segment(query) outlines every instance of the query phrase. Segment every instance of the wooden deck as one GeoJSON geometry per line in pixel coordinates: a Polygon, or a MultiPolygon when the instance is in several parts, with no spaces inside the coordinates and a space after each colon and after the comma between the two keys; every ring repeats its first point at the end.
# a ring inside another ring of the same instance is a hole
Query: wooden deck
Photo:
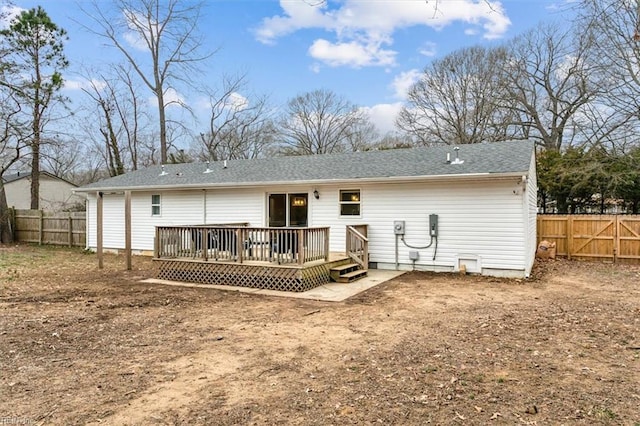
{"type": "Polygon", "coordinates": [[[368,264],[368,245],[366,225],[347,228],[348,241],[346,254],[329,252],[329,227],[250,227],[243,223],[230,224],[169,226],[156,227],[154,262],[156,266],[156,278],[167,280],[206,284],[216,284],[285,291],[303,292],[331,281],[331,269],[356,262],[356,269],[363,269],[365,273],[358,273],[358,277],[366,275],[368,264]]]}
{"type": "Polygon", "coordinates": [[[283,263],[279,264],[275,262],[246,260],[241,263],[232,261],[209,259],[205,261],[201,258],[153,258],[156,267],[156,278],[177,281],[205,284],[214,284],[297,292],[303,292],[327,283],[331,281],[330,272],[331,268],[350,263],[349,257],[341,253],[330,253],[327,260],[323,259],[307,262],[301,265],[294,263],[283,263]]]}

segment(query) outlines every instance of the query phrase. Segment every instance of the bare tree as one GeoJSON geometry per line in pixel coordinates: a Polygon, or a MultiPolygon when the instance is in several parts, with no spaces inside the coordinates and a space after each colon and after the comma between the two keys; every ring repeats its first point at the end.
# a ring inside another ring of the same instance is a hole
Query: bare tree
{"type": "Polygon", "coordinates": [[[13,92],[3,87],[0,91],[0,242],[9,243],[13,241],[13,232],[11,231],[9,213],[4,184],[4,175],[20,158],[22,153],[27,146],[24,133],[29,124],[18,121],[21,111],[20,103],[13,92]]]}
{"type": "Polygon", "coordinates": [[[234,77],[226,76],[223,82],[223,89],[219,92],[211,91],[208,102],[210,106],[209,119],[209,125],[207,131],[200,134],[199,139],[198,155],[201,159],[217,161],[223,159],[256,158],[262,156],[275,140],[276,130],[274,123],[273,110],[269,105],[265,96],[252,96],[248,98],[240,94],[245,85],[243,77],[234,77]]]}
{"type": "Polygon", "coordinates": [[[83,138],[92,142],[107,168],[110,177],[125,173],[128,170],[136,170],[141,165],[145,165],[153,162],[153,149],[148,153],[145,141],[152,141],[152,136],[149,131],[149,117],[141,105],[144,101],[140,97],[140,91],[131,75],[131,69],[125,66],[112,66],[109,70],[101,72],[86,70],[86,75],[93,75],[87,87],[83,88],[87,101],[82,110],[86,113],[81,115],[80,119],[83,138]],[[93,118],[90,120],[85,119],[87,115],[93,118]]]}
{"type": "Polygon", "coordinates": [[[604,106],[593,112],[601,116],[599,120],[591,120],[599,125],[597,134],[602,134],[601,140],[613,144],[626,143],[630,137],[636,138],[640,124],[640,44],[640,2],[636,1],[613,2],[601,0],[581,0],[576,6],[578,28],[591,28],[593,36],[593,48],[590,56],[600,76],[600,81],[606,82],[606,88],[601,95],[601,102],[604,106]]]}
{"type": "Polygon", "coordinates": [[[353,151],[353,152],[370,150],[380,139],[380,135],[378,130],[374,124],[368,119],[366,119],[354,124],[353,131],[346,136],[346,145],[345,150],[353,151]]]}
{"type": "Polygon", "coordinates": [[[596,80],[598,74],[591,57],[593,44],[592,31],[588,28],[577,29],[573,27],[561,28],[557,25],[543,24],[536,29],[526,32],[509,43],[509,59],[500,70],[500,78],[504,80],[506,90],[500,100],[502,107],[511,111],[516,119],[512,124],[524,129],[527,137],[537,140],[539,144],[547,149],[559,151],[567,144],[572,144],[577,134],[573,129],[581,123],[576,121],[589,103],[595,100],[604,89],[604,82],[596,80]]]}
{"type": "Polygon", "coordinates": [[[368,116],[359,108],[333,92],[326,90],[317,90],[297,96],[289,101],[283,117],[280,121],[280,131],[283,136],[282,153],[288,155],[321,154],[344,151],[352,147],[352,142],[357,140],[357,134],[367,130],[368,116]]]}
{"type": "Polygon", "coordinates": [[[173,104],[187,107],[177,96],[171,97],[171,93],[177,93],[180,85],[189,86],[199,72],[197,65],[212,55],[199,53],[203,45],[202,38],[198,31],[202,3],[188,3],[177,0],[117,0],[113,3],[119,14],[115,16],[100,8],[100,4],[95,1],[93,11],[84,11],[97,26],[98,30],[86,25],[88,30],[105,38],[120,51],[135,72],[153,94],[157,101],[161,163],[165,163],[171,143],[168,133],[167,107],[173,104]]]}
{"type": "Polygon", "coordinates": [[[125,171],[121,142],[119,144],[120,127],[117,122],[119,118],[119,113],[123,108],[120,104],[120,100],[117,94],[115,84],[101,75],[100,81],[91,81],[90,87],[83,90],[94,103],[98,111],[99,120],[97,120],[98,130],[103,139],[104,152],[104,156],[110,176],[122,175],[125,171]]]}
{"type": "Polygon", "coordinates": [[[512,139],[518,136],[519,128],[510,126],[513,121],[510,110],[502,108],[495,100],[505,93],[504,81],[496,71],[503,67],[507,58],[506,48],[488,48],[476,46],[458,50],[431,64],[427,67],[421,77],[409,90],[407,101],[396,120],[396,125],[411,136],[421,144],[426,145],[435,143],[462,144],[512,139]]]}
{"type": "Polygon", "coordinates": [[[47,144],[43,146],[41,154],[42,160],[42,168],[47,171],[61,178],[71,181],[76,169],[84,163],[83,152],[83,148],[77,139],[59,136],[58,138],[49,140],[47,144]]]}

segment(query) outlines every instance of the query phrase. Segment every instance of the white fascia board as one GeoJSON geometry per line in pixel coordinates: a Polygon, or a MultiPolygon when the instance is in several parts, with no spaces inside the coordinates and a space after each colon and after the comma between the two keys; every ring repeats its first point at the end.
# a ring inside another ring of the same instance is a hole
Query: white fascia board
{"type": "Polygon", "coordinates": [[[480,180],[485,181],[503,180],[528,176],[529,171],[523,171],[521,172],[459,174],[411,176],[386,177],[343,179],[304,180],[294,181],[270,181],[262,182],[218,183],[174,185],[158,185],[123,187],[107,187],[73,191],[83,193],[124,193],[124,191],[146,191],[198,189],[241,188],[257,188],[288,185],[327,185],[365,183],[393,183],[443,181],[476,181],[480,180]]]}

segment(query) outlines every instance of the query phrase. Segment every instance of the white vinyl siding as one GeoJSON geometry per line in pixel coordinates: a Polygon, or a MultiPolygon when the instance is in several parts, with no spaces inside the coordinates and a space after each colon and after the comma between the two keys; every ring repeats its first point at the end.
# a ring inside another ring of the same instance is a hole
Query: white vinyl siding
{"type": "MultiPolygon", "coordinates": [[[[124,197],[121,195],[104,194],[103,199],[103,248],[124,248],[124,197]]],[[[87,238],[87,247],[97,247],[96,226],[97,202],[94,194],[88,195],[87,206],[87,238]]]]}
{"type": "MultiPolygon", "coordinates": [[[[75,195],[72,191],[75,186],[63,180],[51,177],[45,174],[40,174],[39,204],[40,210],[59,211],[78,204],[83,206],[85,199],[84,195],[75,195]]],[[[8,206],[18,209],[30,209],[31,203],[31,181],[30,177],[24,177],[4,184],[5,193],[8,206]]]]}
{"type": "MultiPolygon", "coordinates": [[[[480,256],[483,268],[525,271],[525,231],[523,221],[522,196],[512,192],[517,188],[518,178],[500,181],[391,184],[361,185],[361,192],[363,201],[362,216],[357,218],[340,217],[338,209],[339,187],[324,187],[320,190],[321,198],[314,203],[312,226],[331,224],[331,251],[343,252],[345,243],[345,225],[350,224],[368,224],[370,261],[378,263],[379,267],[395,267],[395,236],[393,232],[393,220],[404,220],[406,225],[405,239],[410,245],[423,246],[430,242],[428,226],[429,214],[438,214],[439,224],[438,250],[436,260],[432,260],[435,243],[431,248],[418,250],[420,258],[416,263],[416,269],[453,269],[459,254],[480,256]]],[[[399,242],[398,259],[403,269],[414,267],[408,256],[411,249],[399,242]]]]}
{"type": "Polygon", "coordinates": [[[525,204],[524,209],[527,214],[526,216],[527,230],[527,250],[526,273],[529,274],[533,266],[537,245],[537,180],[535,155],[533,155],[531,162],[530,171],[527,177],[526,193],[524,199],[525,204]]]}
{"type": "MultiPolygon", "coordinates": [[[[131,201],[132,219],[132,249],[137,250],[154,250],[155,226],[169,225],[203,224],[203,191],[199,190],[192,191],[169,191],[161,193],[162,207],[162,216],[149,216],[152,209],[152,195],[158,192],[133,192],[131,201]]],[[[105,249],[124,249],[124,194],[115,194],[103,196],[103,245],[105,249]]],[[[96,201],[95,196],[90,196],[88,207],[87,246],[96,248],[96,201]]]]}
{"type": "MultiPolygon", "coordinates": [[[[367,224],[371,262],[376,263],[379,268],[395,268],[395,237],[392,224],[396,220],[404,220],[406,225],[405,241],[410,245],[423,246],[429,243],[429,214],[438,214],[438,242],[437,257],[433,260],[435,244],[425,249],[418,249],[419,258],[415,263],[416,270],[432,270],[453,271],[460,259],[477,259],[484,272],[506,271],[508,275],[525,276],[530,270],[535,249],[535,168],[530,173],[525,189],[520,175],[509,178],[439,182],[403,183],[365,183],[357,185],[361,196],[361,216],[342,216],[340,210],[340,190],[355,188],[347,185],[287,185],[265,188],[247,188],[169,191],[161,191],[162,217],[150,217],[152,192],[132,192],[132,242],[134,250],[153,250],[155,226],[246,222],[255,227],[266,226],[268,193],[309,193],[309,227],[330,227],[330,251],[344,253],[346,225],[367,224]],[[318,189],[319,199],[312,197],[314,189],[318,189]]],[[[124,195],[105,195],[104,212],[105,248],[124,248],[124,195]]],[[[95,247],[95,196],[89,196],[88,211],[88,247],[95,247]]],[[[408,252],[413,250],[398,240],[398,258],[400,270],[414,268],[408,252]]]]}
{"type": "Polygon", "coordinates": [[[206,207],[206,223],[213,224],[247,222],[250,226],[259,227],[265,226],[265,208],[266,199],[265,190],[257,189],[221,189],[219,190],[207,190],[206,195],[207,204],[206,207]]]}

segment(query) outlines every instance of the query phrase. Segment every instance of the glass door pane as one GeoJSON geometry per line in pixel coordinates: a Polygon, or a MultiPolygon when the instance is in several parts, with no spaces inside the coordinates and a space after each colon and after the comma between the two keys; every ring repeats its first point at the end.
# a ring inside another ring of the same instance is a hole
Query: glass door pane
{"type": "Polygon", "coordinates": [[[283,227],[287,226],[287,194],[269,194],[269,207],[268,212],[269,216],[268,225],[270,227],[283,227]]]}
{"type": "Polygon", "coordinates": [[[295,194],[289,194],[289,226],[294,227],[306,227],[308,222],[307,218],[308,216],[308,195],[305,193],[299,193],[295,194]]]}

